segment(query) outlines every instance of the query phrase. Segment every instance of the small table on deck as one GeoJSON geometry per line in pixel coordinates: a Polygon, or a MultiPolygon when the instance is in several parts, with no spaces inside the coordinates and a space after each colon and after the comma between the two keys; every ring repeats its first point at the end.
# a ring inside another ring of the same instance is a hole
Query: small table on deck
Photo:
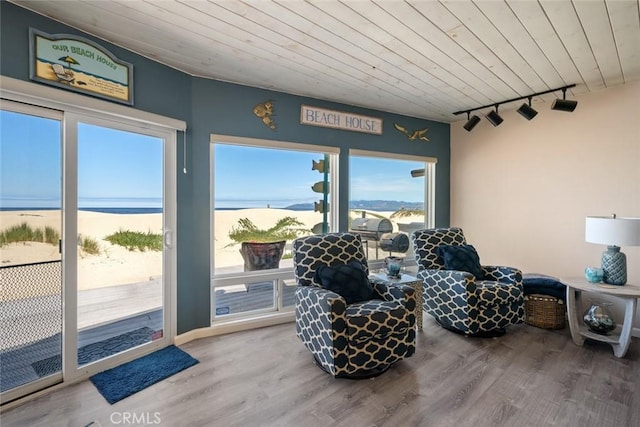
{"type": "Polygon", "coordinates": [[[569,323],[572,339],[576,345],[582,346],[586,338],[611,344],[616,357],[623,357],[628,349],[631,339],[631,335],[637,307],[637,301],[640,296],[640,286],[628,284],[623,286],[618,286],[601,283],[590,283],[584,278],[572,278],[559,279],[567,286],[567,295],[566,299],[569,323]],[[625,312],[622,324],[617,326],[615,330],[608,335],[597,334],[588,330],[582,319],[585,308],[582,303],[582,291],[604,294],[625,303],[625,312]]]}
{"type": "Polygon", "coordinates": [[[413,287],[416,294],[416,306],[415,310],[416,324],[418,330],[423,330],[422,296],[423,292],[422,285],[422,281],[414,276],[406,274],[402,274],[401,277],[396,279],[390,278],[384,273],[375,273],[370,276],[371,279],[379,281],[397,284],[405,284],[413,287]]]}

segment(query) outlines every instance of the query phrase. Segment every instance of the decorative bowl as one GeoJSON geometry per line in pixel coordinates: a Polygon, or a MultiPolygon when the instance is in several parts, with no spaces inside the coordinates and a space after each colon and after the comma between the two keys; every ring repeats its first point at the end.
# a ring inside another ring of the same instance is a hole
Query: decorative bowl
{"type": "Polygon", "coordinates": [[[591,305],[585,313],[583,318],[584,322],[592,332],[599,334],[606,335],[610,332],[616,329],[616,323],[611,314],[611,308],[613,304],[608,302],[592,301],[591,305]]]}
{"type": "Polygon", "coordinates": [[[597,283],[602,282],[604,274],[604,272],[602,268],[596,267],[586,267],[585,270],[585,276],[587,280],[591,283],[597,283]]]}

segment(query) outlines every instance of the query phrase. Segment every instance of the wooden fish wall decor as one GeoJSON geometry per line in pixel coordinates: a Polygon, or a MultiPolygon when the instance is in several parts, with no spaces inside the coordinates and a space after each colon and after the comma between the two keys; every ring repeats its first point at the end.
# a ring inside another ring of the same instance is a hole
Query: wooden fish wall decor
{"type": "Polygon", "coordinates": [[[260,118],[265,125],[274,131],[276,129],[276,125],[271,116],[273,115],[273,101],[266,101],[266,102],[258,104],[253,108],[253,112],[256,116],[260,118]]]}
{"type": "Polygon", "coordinates": [[[429,128],[420,129],[422,130],[417,130],[412,132],[408,131],[405,127],[401,126],[396,123],[394,123],[394,125],[395,129],[402,133],[406,135],[409,140],[414,140],[418,139],[420,140],[429,141],[429,140],[425,135],[428,129],[429,128]]]}

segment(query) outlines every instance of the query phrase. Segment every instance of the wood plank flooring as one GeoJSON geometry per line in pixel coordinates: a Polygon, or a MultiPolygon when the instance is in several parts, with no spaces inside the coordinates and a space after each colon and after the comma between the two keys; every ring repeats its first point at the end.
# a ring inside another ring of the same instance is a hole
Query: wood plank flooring
{"type": "MultiPolygon", "coordinates": [[[[296,337],[293,323],[198,340],[181,346],[201,363],[113,405],[109,405],[89,381],[67,387],[2,413],[1,426],[86,426],[94,420],[98,426],[124,425],[121,414],[129,413],[164,426],[437,426],[590,426],[640,426],[640,340],[634,339],[625,358],[617,360],[608,345],[588,341],[583,348],[573,344],[568,330],[550,331],[526,325],[511,327],[504,337],[490,339],[468,338],[440,329],[430,316],[425,316],[424,330],[418,333],[417,352],[413,357],[397,363],[383,375],[367,380],[333,379],[314,365],[310,354],[296,337]]],[[[125,425],[145,425],[139,417],[138,422],[125,425]]]]}

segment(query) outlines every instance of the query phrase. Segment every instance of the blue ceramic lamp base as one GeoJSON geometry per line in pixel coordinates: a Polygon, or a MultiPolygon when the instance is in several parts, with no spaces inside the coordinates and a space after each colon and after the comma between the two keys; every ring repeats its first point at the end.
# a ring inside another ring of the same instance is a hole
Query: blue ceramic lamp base
{"type": "Polygon", "coordinates": [[[604,271],[603,281],[608,284],[617,285],[625,285],[627,281],[626,256],[624,253],[620,252],[620,247],[616,246],[608,246],[607,251],[602,254],[602,268],[604,271]]]}

